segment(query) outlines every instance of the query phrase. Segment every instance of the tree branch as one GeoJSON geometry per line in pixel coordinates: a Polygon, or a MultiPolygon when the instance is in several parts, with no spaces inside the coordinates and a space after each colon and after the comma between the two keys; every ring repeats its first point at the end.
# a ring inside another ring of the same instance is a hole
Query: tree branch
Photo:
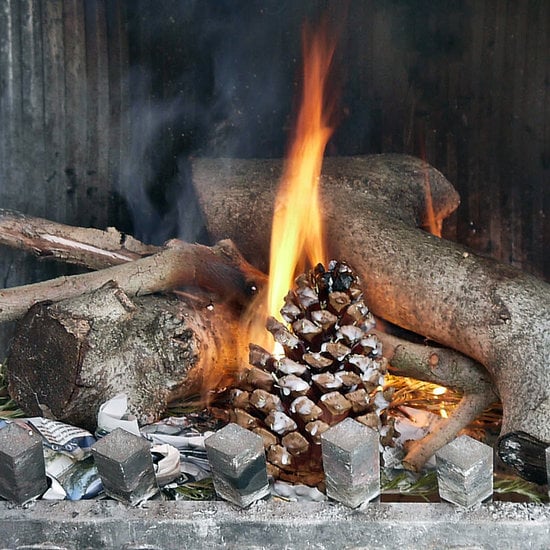
{"type": "Polygon", "coordinates": [[[0,244],[34,253],[38,258],[48,260],[53,259],[93,269],[100,269],[117,265],[159,252],[161,247],[147,245],[111,227],[104,231],[92,228],[75,227],[25,215],[16,211],[0,209],[0,244]]]}
{"type": "Polygon", "coordinates": [[[462,399],[449,418],[442,418],[436,423],[431,432],[421,439],[409,443],[406,447],[407,453],[403,462],[406,468],[418,472],[434,453],[457,436],[459,432],[463,429],[493,403],[498,400],[491,377],[481,364],[453,350],[413,343],[378,330],[374,331],[382,343],[383,354],[388,360],[392,374],[410,377],[448,387],[463,393],[462,399]]]}
{"type": "Polygon", "coordinates": [[[78,296],[99,288],[110,282],[115,282],[128,296],[137,296],[160,292],[171,291],[184,286],[197,286],[221,296],[226,300],[242,305],[247,304],[254,293],[265,284],[265,275],[246,262],[234,247],[228,241],[224,241],[213,247],[186,243],[179,241],[171,241],[166,247],[155,254],[119,265],[86,274],[62,277],[34,284],[0,290],[0,321],[7,321],[19,318],[34,304],[45,301],[57,301],[78,296]]]}

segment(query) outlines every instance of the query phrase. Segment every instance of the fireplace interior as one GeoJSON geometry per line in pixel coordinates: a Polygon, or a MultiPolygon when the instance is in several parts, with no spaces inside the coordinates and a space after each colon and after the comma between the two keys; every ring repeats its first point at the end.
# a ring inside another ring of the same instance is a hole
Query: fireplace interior
{"type": "MultiPolygon", "coordinates": [[[[271,224],[272,208],[249,211],[215,213],[231,202],[240,174],[259,197],[265,189],[254,181],[255,174],[274,174],[287,154],[301,86],[301,30],[306,20],[314,25],[327,16],[338,36],[329,88],[336,99],[336,123],[325,152],[328,179],[336,181],[351,156],[406,154],[419,158],[438,170],[457,190],[461,204],[442,223],[442,237],[477,257],[495,259],[503,266],[498,276],[508,277],[507,265],[543,286],[550,282],[550,109],[550,3],[539,1],[442,0],[290,1],[162,0],[5,0],[0,8],[0,208],[72,226],[104,230],[111,226],[151,247],[135,256],[157,253],[170,238],[215,248],[216,240],[231,237],[243,254],[248,276],[269,272],[262,231],[271,224]]],[[[11,544],[16,544],[18,525],[30,525],[22,544],[57,539],[69,549],[69,533],[78,531],[78,544],[136,544],[135,548],[176,547],[184,540],[192,547],[242,546],[247,539],[238,525],[248,524],[251,548],[263,545],[260,534],[264,528],[273,544],[303,547],[320,539],[306,531],[326,532],[326,548],[346,548],[362,541],[353,512],[343,507],[327,508],[322,503],[302,502],[303,526],[293,508],[262,501],[253,505],[251,516],[220,503],[179,503],[172,511],[152,499],[140,509],[127,509],[112,502],[74,503],[76,512],[63,504],[59,521],[50,509],[37,507],[15,522],[11,508],[2,509],[11,544]],[[262,513],[278,516],[279,524],[263,525],[262,513]],[[132,527],[119,534],[112,516],[132,527]],[[170,522],[161,526],[163,514],[170,514],[170,522]],[[151,533],[161,531],[159,547],[151,533]],[[340,530],[349,530],[337,544],[340,530]]],[[[414,547],[422,541],[405,519],[411,513],[427,544],[475,544],[492,549],[500,518],[506,518],[506,536],[513,546],[531,536],[535,547],[543,547],[550,519],[547,507],[513,503],[477,504],[479,514],[438,502],[431,510],[416,503],[391,502],[364,509],[364,521],[385,547],[414,547]]],[[[0,275],[5,289],[85,271],[65,263],[43,262],[10,247],[0,247],[0,275]]],[[[21,337],[14,338],[15,322],[0,324],[0,363],[21,346],[21,337]]],[[[537,328],[544,342],[532,354],[548,367],[548,312],[544,300],[537,328]]],[[[328,209],[345,227],[344,208],[335,201],[335,211],[328,209]]],[[[519,327],[518,345],[537,339],[519,327]]],[[[525,393],[515,392],[511,399],[516,410],[525,393]]],[[[347,232],[337,229],[333,237],[346,242],[347,232]]],[[[396,204],[409,192],[396,190],[396,204]]],[[[471,354],[480,363],[488,351],[471,354]]],[[[537,466],[539,474],[550,464],[548,460],[537,466]]],[[[505,389],[514,375],[503,375],[505,389]]],[[[51,315],[48,303],[39,315],[51,315]]],[[[418,345],[423,337],[407,334],[418,345]]],[[[396,337],[406,334],[396,326],[396,337]]]]}

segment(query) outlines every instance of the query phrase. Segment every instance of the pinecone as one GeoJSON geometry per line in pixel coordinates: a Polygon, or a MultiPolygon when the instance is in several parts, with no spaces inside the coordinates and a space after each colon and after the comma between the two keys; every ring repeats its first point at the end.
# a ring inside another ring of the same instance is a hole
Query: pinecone
{"type": "Polygon", "coordinates": [[[390,395],[383,388],[386,365],[381,352],[381,344],[375,335],[368,333],[376,324],[364,301],[358,278],[346,263],[332,261],[327,272],[321,264],[296,279],[295,288],[287,294],[281,314],[290,328],[270,317],[266,327],[284,350],[284,357],[277,358],[258,345],[250,344],[250,369],[243,373],[230,393],[231,409],[230,420],[260,435],[264,440],[270,472],[275,478],[315,485],[323,480],[320,444],[320,435],[331,426],[350,416],[370,427],[381,430],[388,443],[394,435],[392,419],[388,420],[386,409],[390,395]]]}

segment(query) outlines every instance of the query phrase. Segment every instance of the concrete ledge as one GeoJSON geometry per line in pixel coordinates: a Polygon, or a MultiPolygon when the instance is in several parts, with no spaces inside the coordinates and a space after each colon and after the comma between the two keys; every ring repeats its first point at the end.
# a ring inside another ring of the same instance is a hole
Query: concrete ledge
{"type": "Polygon", "coordinates": [[[334,503],[292,503],[273,501],[260,501],[244,511],[224,502],[148,502],[138,508],[129,508],[117,501],[37,502],[25,508],[0,501],[0,548],[21,549],[37,548],[64,549],[108,548],[113,549],[258,549],[262,548],[291,549],[389,549],[468,548],[485,549],[548,548],[550,544],[550,506],[529,504],[501,503],[487,504],[466,510],[447,504],[415,503],[391,503],[371,504],[361,510],[351,510],[334,503]]]}

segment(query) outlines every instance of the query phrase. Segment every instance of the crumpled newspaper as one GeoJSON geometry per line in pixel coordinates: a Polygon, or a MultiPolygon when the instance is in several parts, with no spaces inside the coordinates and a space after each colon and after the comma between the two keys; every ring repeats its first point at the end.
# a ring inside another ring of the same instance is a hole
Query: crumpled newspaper
{"type": "Polygon", "coordinates": [[[158,484],[162,487],[171,482],[175,481],[179,484],[191,481],[198,481],[210,476],[210,470],[203,441],[214,432],[200,433],[195,426],[196,422],[191,418],[185,417],[171,417],[149,425],[144,426],[140,429],[135,418],[127,413],[128,402],[126,394],[119,394],[106,402],[99,408],[96,436],[101,437],[119,427],[137,435],[141,435],[150,441],[153,445],[151,449],[153,456],[158,484]]]}
{"type": "Polygon", "coordinates": [[[41,417],[23,418],[12,420],[0,420],[0,429],[13,421],[28,429],[38,432],[42,438],[46,470],[46,474],[49,479],[49,489],[40,497],[49,500],[76,500],[93,498],[101,492],[103,487],[91,454],[91,447],[99,437],[103,437],[118,427],[146,438],[152,443],[151,449],[157,482],[161,488],[170,483],[180,484],[204,479],[210,476],[208,463],[204,446],[204,439],[213,432],[200,433],[193,425],[193,421],[186,418],[170,418],[140,429],[136,419],[127,414],[127,397],[123,394],[119,394],[102,405],[98,414],[98,427],[94,436],[89,431],[61,422],[41,417]]]}
{"type": "Polygon", "coordinates": [[[215,432],[209,431],[201,433],[195,428],[191,419],[187,417],[170,417],[153,424],[142,427],[141,433],[152,442],[158,445],[169,445],[179,450],[181,482],[193,482],[202,480],[210,476],[210,466],[207,457],[204,443],[205,439],[215,432]]]}
{"type": "Polygon", "coordinates": [[[134,416],[127,413],[128,407],[128,400],[126,394],[121,393],[108,400],[100,406],[97,418],[97,428],[95,434],[98,439],[106,435],[117,428],[121,428],[135,435],[140,435],[140,430],[137,420],[134,416]]]}
{"type": "Polygon", "coordinates": [[[96,440],[91,433],[86,430],[60,422],[40,417],[33,417],[13,420],[19,424],[40,434],[42,438],[46,472],[49,482],[49,487],[41,498],[49,500],[76,500],[92,498],[99,494],[103,487],[91,455],[91,447],[96,440]]]}

